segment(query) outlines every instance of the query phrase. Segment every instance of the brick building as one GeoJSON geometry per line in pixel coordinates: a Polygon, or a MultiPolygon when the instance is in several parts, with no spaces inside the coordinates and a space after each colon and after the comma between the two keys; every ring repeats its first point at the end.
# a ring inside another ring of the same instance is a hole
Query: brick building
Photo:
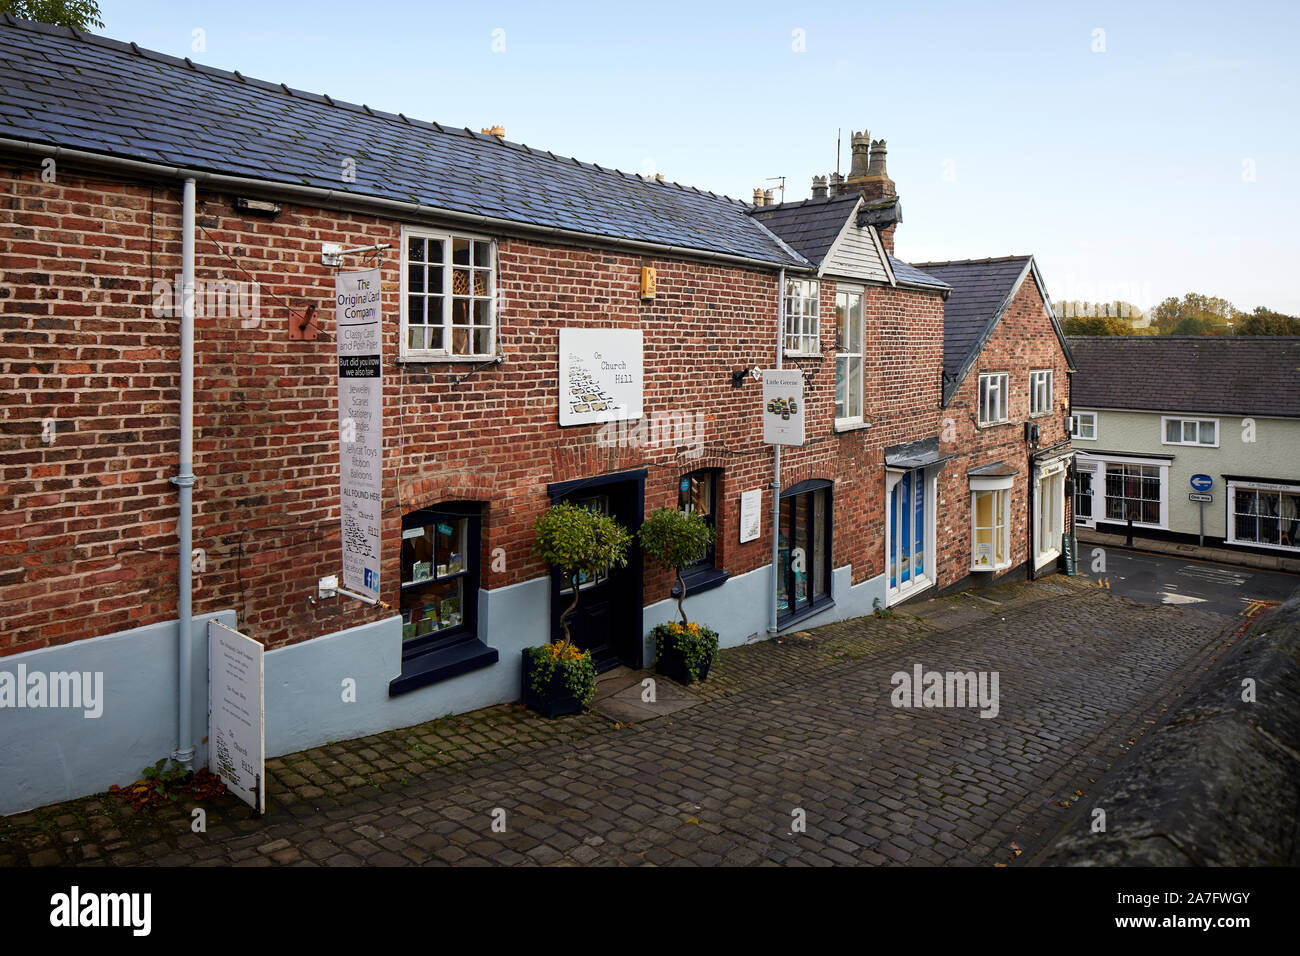
{"type": "MultiPolygon", "coordinates": [[[[554,500],[582,501],[634,528],[656,506],[696,509],[716,526],[717,545],[688,576],[688,610],[733,645],[768,635],[774,593],[778,628],[837,620],[963,580],[972,547],[947,512],[969,506],[951,458],[1009,454],[961,427],[945,437],[946,299],[954,283],[891,256],[900,207],[884,167],[884,145],[855,135],[853,172],[828,196],[777,206],[751,205],[661,180],[625,174],[468,130],[453,130],[6,15],[0,26],[0,172],[6,196],[0,279],[4,443],[0,448],[0,670],[103,671],[106,707],[92,725],[70,710],[0,710],[0,760],[22,770],[0,789],[0,813],[105,788],[170,752],[204,761],[206,621],[219,619],[265,645],[267,752],[272,755],[519,698],[520,649],[550,640],[569,596],[532,550],[532,522],[554,500]],[[318,583],[341,567],[340,448],[355,423],[339,409],[337,275],[378,269],[382,389],[376,604],[320,593],[318,583]],[[746,372],[779,364],[804,372],[805,446],[784,449],[774,536],[772,448],[762,443],[760,388],[746,372]],[[188,349],[180,277],[192,265],[196,294],[192,347],[192,461],[185,461],[188,349]],[[759,502],[754,526],[742,528],[742,500],[759,502]]],[[[576,633],[602,666],[646,664],[650,628],[674,614],[669,579],[634,552],[626,567],[584,584],[576,633]]],[[[1013,306],[981,355],[1022,346],[1000,334],[1046,337],[1047,323],[1013,306]]],[[[1034,362],[1058,346],[1035,340],[1034,362]]]]}

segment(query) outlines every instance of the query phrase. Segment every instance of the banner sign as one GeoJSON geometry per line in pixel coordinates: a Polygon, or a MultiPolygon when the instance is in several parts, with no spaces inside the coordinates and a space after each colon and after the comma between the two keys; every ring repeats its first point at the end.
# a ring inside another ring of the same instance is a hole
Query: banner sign
{"type": "Polygon", "coordinates": [[[559,332],[559,425],[564,426],[641,419],[643,410],[643,330],[562,328],[559,332]]]}
{"type": "Polygon", "coordinates": [[[382,322],[380,269],[374,269],[336,275],[338,391],[342,541],[342,586],[379,600],[382,484],[382,417],[381,338],[382,322]]]}
{"type": "Polygon", "coordinates": [[[216,621],[210,621],[208,627],[209,710],[208,731],[208,769],[222,780],[230,791],[260,814],[265,811],[265,722],[263,644],[216,621]]]}
{"type": "Polygon", "coordinates": [[[761,515],[762,489],[754,489],[743,492],[741,496],[741,510],[739,526],[739,539],[741,543],[759,539],[761,530],[761,515]]]}
{"type": "Polygon", "coordinates": [[[765,444],[802,446],[805,442],[804,429],[803,373],[797,369],[786,370],[768,369],[763,371],[763,440],[765,444]]]}

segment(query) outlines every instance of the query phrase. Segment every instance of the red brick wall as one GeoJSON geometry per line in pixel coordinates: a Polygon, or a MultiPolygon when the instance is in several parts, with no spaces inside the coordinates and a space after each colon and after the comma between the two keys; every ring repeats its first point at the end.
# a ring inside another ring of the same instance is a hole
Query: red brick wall
{"type": "MultiPolygon", "coordinates": [[[[201,314],[196,318],[194,547],[205,549],[206,569],[195,576],[195,613],[234,607],[243,630],[272,647],[376,619],[386,612],[339,600],[312,605],[317,578],[339,568],[337,423],[332,269],[320,264],[321,243],[393,244],[382,260],[385,319],[384,599],[396,605],[402,514],[451,498],[485,501],[481,586],[492,589],[539,576],[545,570],[532,551],[532,521],[547,503],[547,483],[647,466],[646,509],[675,504],[678,478],[697,467],[726,468],[720,490],[718,562],[736,575],[770,561],[771,449],[761,444],[760,385],[730,386],[732,368],[772,366],[776,335],[776,278],[772,273],[504,239],[499,244],[503,365],[482,369],[455,386],[471,365],[398,363],[400,223],[288,204],[275,220],[238,214],[227,195],[199,190],[196,279],[255,280],[262,285],[258,320],[201,314]],[[558,329],[594,325],[645,330],[645,411],[703,411],[707,422],[705,455],[694,460],[671,448],[601,448],[595,426],[557,428],[558,329]],[[763,488],[763,535],[744,546],[736,541],[740,493],[763,488]],[[324,333],[313,341],[290,341],[287,323],[313,303],[324,333]],[[637,280],[643,264],[658,269],[658,298],[641,301],[637,280]],[[505,549],[505,571],[492,571],[495,548],[505,549]]],[[[179,318],[153,316],[153,284],[180,271],[180,193],[174,184],[145,185],[81,179],[61,167],[58,183],[41,183],[38,167],[13,161],[3,169],[5,231],[0,234],[0,381],[0,503],[0,656],[175,618],[177,490],[168,481],[177,468],[179,318]],[[41,438],[45,420],[57,423],[53,443],[41,438]]],[[[812,476],[835,479],[835,566],[852,563],[855,583],[881,571],[882,447],[937,431],[942,310],[940,297],[880,288],[868,292],[867,430],[834,435],[834,283],[822,290],[822,358],[786,362],[815,372],[806,399],[809,445],[784,452],[783,487],[812,476]]],[[[666,598],[670,576],[647,568],[646,603],[666,598]]]]}
{"type": "MultiPolygon", "coordinates": [[[[1018,570],[1028,559],[1028,484],[1032,479],[1028,455],[1033,451],[1025,441],[1024,423],[1030,419],[1030,371],[1053,369],[1053,411],[1031,420],[1040,427],[1039,451],[1067,439],[1064,421],[1068,406],[1068,365],[1033,276],[1027,276],[1018,293],[945,410],[941,445],[945,453],[959,455],[945,466],[937,483],[940,498],[937,530],[941,588],[950,587],[970,574],[971,550],[970,493],[967,471],[999,460],[1018,470],[1010,495],[1010,568],[995,575],[981,572],[980,579],[990,580],[1018,570]],[[983,372],[1009,372],[1010,423],[982,428],[978,426],[978,378],[983,372]]],[[[1070,528],[1071,500],[1067,493],[1065,527],[1070,528]]]]}

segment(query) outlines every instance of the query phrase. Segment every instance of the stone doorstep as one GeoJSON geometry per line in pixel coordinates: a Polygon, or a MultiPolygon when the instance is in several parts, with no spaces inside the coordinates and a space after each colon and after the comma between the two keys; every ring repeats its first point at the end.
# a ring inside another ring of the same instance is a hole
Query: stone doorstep
{"type": "Polygon", "coordinates": [[[699,699],[669,679],[648,670],[636,671],[621,665],[598,678],[596,694],[591,705],[593,710],[610,719],[622,723],[630,723],[667,715],[699,703],[699,699]],[[648,677],[654,680],[655,699],[653,703],[644,701],[642,681],[648,677]]]}

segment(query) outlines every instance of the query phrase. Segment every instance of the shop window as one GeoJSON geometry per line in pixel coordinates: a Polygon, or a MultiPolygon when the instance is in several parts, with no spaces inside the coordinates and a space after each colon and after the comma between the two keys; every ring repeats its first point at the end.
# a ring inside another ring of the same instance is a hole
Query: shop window
{"type": "Polygon", "coordinates": [[[1035,497],[1036,517],[1034,543],[1037,565],[1061,554],[1064,513],[1064,487],[1065,475],[1063,470],[1038,479],[1035,497]]]}
{"type": "Polygon", "coordinates": [[[803,355],[820,355],[819,318],[819,281],[814,279],[787,278],[785,293],[785,348],[788,353],[803,355]]]}
{"type": "Polygon", "coordinates": [[[1009,543],[1009,520],[1010,480],[999,487],[978,487],[973,484],[971,509],[972,521],[972,571],[994,571],[1008,568],[1011,563],[1009,543]]]}
{"type": "Polygon", "coordinates": [[[837,424],[851,424],[863,422],[864,361],[863,334],[863,292],[854,290],[837,291],[836,304],[837,338],[835,416],[837,424]]]}
{"type": "Polygon", "coordinates": [[[390,696],[497,662],[497,652],[481,643],[477,638],[481,509],[477,503],[449,502],[414,512],[403,517],[400,557],[400,614],[402,622],[403,654],[401,676],[390,684],[390,696]]]}
{"type": "Polygon", "coordinates": [[[401,310],[401,356],[410,360],[434,360],[463,357],[475,358],[492,357],[495,349],[495,259],[493,242],[488,239],[403,227],[401,310]]]}
{"type": "Polygon", "coordinates": [[[779,620],[788,621],[814,612],[831,604],[830,578],[832,517],[830,481],[805,481],[782,494],[778,527],[779,566],[781,573],[778,583],[777,603],[779,620]]]}
{"type": "Polygon", "coordinates": [[[1230,524],[1228,542],[1300,551],[1300,488],[1283,489],[1240,482],[1229,482],[1230,524]]]}
{"type": "Polygon", "coordinates": [[[979,425],[990,425],[1009,421],[1009,373],[992,373],[979,375],[979,402],[978,421],[979,425]]]}
{"type": "Polygon", "coordinates": [[[1131,518],[1135,523],[1159,525],[1161,521],[1162,481],[1162,468],[1155,466],[1107,463],[1106,468],[1106,520],[1124,523],[1131,518]]]}
{"type": "MultiPolygon", "coordinates": [[[[678,509],[685,513],[699,515],[715,533],[714,541],[696,563],[682,572],[688,595],[720,585],[729,577],[728,573],[717,566],[716,542],[719,529],[717,521],[722,469],[701,469],[680,477],[678,489],[678,509]]],[[[678,586],[674,584],[673,595],[678,594],[678,586]]]]}

